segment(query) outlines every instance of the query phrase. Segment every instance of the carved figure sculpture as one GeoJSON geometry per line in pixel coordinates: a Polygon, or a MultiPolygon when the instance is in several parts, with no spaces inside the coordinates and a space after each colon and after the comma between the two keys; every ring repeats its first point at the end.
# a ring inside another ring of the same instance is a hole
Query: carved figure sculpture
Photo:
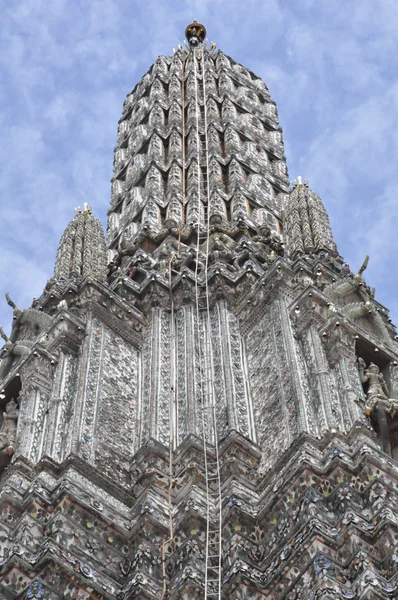
{"type": "Polygon", "coordinates": [[[14,356],[22,356],[28,353],[32,344],[31,340],[22,340],[17,343],[13,343],[9,337],[5,333],[2,327],[0,325],[0,336],[4,339],[5,343],[3,347],[0,352],[0,356],[2,360],[0,367],[0,377],[4,377],[9,371],[13,362],[14,356]]]}
{"type": "Polygon", "coordinates": [[[172,255],[167,246],[162,248],[161,252],[158,254],[157,261],[154,266],[158,268],[159,272],[164,276],[168,276],[167,275],[169,271],[169,266],[172,255]]]}
{"type": "Polygon", "coordinates": [[[13,308],[13,319],[15,320],[17,319],[21,316],[22,312],[16,305],[12,300],[8,292],[5,294],[6,300],[8,305],[13,308]]]}
{"type": "Polygon", "coordinates": [[[15,453],[14,448],[10,444],[8,438],[5,434],[0,433],[0,474],[8,466],[11,456],[15,453]]]}
{"type": "Polygon", "coordinates": [[[351,272],[351,270],[348,263],[344,263],[342,269],[342,270],[345,275],[349,275],[351,272]]]}
{"type": "Polygon", "coordinates": [[[137,273],[141,275],[143,279],[147,276],[148,271],[152,268],[152,261],[146,256],[142,254],[138,253],[133,259],[130,264],[130,268],[128,272],[129,279],[134,279],[137,277],[137,273]]]}
{"type": "Polygon", "coordinates": [[[204,269],[205,263],[204,264],[205,258],[202,252],[197,253],[194,248],[191,248],[186,246],[182,246],[179,258],[176,254],[173,263],[173,268],[176,272],[187,268],[192,271],[196,271],[196,264],[198,272],[200,272],[204,269]]]}
{"type": "Polygon", "coordinates": [[[214,234],[212,237],[212,242],[210,256],[210,260],[212,263],[219,262],[224,263],[231,270],[233,270],[231,264],[234,258],[234,254],[223,241],[220,234],[214,234]]]}
{"type": "Polygon", "coordinates": [[[383,376],[379,371],[379,367],[372,362],[366,370],[366,362],[361,357],[358,360],[360,376],[363,383],[368,383],[369,385],[367,396],[367,404],[366,411],[368,415],[375,409],[379,401],[388,402],[388,390],[383,376]]]}
{"type": "Polygon", "coordinates": [[[363,278],[363,273],[366,269],[369,261],[369,255],[366,255],[362,265],[358,271],[354,276],[353,274],[353,282],[356,287],[357,287],[361,286],[364,291],[372,298],[374,297],[375,290],[374,292],[366,283],[363,278]]]}
{"type": "Polygon", "coordinates": [[[258,262],[266,268],[267,263],[269,256],[269,251],[275,249],[272,240],[271,235],[271,231],[268,226],[260,226],[258,235],[254,236],[252,240],[256,242],[256,251],[253,256],[258,260],[258,262]]]}
{"type": "Polygon", "coordinates": [[[358,362],[360,376],[362,383],[368,383],[368,389],[366,397],[366,402],[365,413],[370,416],[375,423],[383,450],[391,456],[391,446],[389,428],[389,419],[386,417],[394,418],[398,408],[398,403],[388,397],[389,393],[383,374],[379,372],[379,367],[372,362],[366,370],[365,361],[359,357],[358,362]]]}
{"type": "Polygon", "coordinates": [[[18,403],[13,399],[7,403],[5,410],[3,414],[3,421],[2,425],[0,429],[0,433],[4,434],[9,439],[9,445],[12,445],[15,440],[17,428],[17,424],[19,413],[18,407],[18,403]]]}
{"type": "MultiPolygon", "coordinates": [[[[15,442],[17,427],[18,416],[19,414],[17,402],[13,399],[7,403],[3,417],[3,422],[0,429],[0,474],[8,465],[10,461],[10,457],[14,454],[15,451],[13,446],[15,442]]],[[[0,397],[4,399],[4,395],[1,393],[0,397]]]]}
{"type": "Polygon", "coordinates": [[[251,257],[251,253],[249,249],[246,244],[242,244],[241,246],[237,248],[235,255],[235,260],[234,258],[233,265],[238,272],[251,257]]]}

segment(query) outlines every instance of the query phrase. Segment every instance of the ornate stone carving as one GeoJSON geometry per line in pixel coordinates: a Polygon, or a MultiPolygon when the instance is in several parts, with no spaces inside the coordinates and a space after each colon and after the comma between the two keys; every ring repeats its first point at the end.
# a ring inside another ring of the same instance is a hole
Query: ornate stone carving
{"type": "Polygon", "coordinates": [[[398,401],[389,398],[389,392],[383,375],[380,371],[378,366],[372,363],[367,368],[364,360],[360,357],[358,361],[360,377],[363,384],[367,384],[366,402],[365,411],[367,415],[372,416],[377,428],[377,433],[384,451],[391,455],[392,449],[390,436],[389,415],[390,419],[394,419],[398,410],[398,401]]]}
{"type": "Polygon", "coordinates": [[[336,254],[336,247],[333,239],[328,216],[320,199],[315,193],[310,190],[307,183],[299,183],[294,185],[287,203],[284,209],[284,226],[286,238],[290,253],[294,257],[301,254],[318,253],[322,251],[331,253],[332,255],[336,254]]]}
{"type": "Polygon", "coordinates": [[[386,410],[391,413],[395,414],[398,409],[398,404],[388,397],[389,393],[383,374],[380,371],[378,366],[372,363],[366,369],[366,364],[362,358],[358,358],[358,363],[362,383],[368,383],[368,390],[366,396],[367,401],[365,411],[369,414],[377,409],[378,403],[380,402],[386,405],[386,410]]]}
{"type": "MultiPolygon", "coordinates": [[[[271,191],[274,173],[263,175],[268,160],[266,148],[271,145],[281,153],[279,162],[284,162],[282,141],[280,131],[274,131],[275,135],[269,136],[259,117],[254,115],[253,110],[259,113],[265,86],[254,77],[241,74],[247,71],[242,67],[231,66],[229,59],[222,59],[222,70],[218,63],[221,55],[200,51],[195,58],[188,53],[185,57],[179,53],[171,60],[164,60],[161,74],[154,75],[153,70],[146,80],[150,83],[150,104],[136,90],[126,101],[126,119],[130,113],[134,117],[128,123],[126,134],[133,126],[132,147],[132,164],[128,165],[124,156],[124,137],[116,149],[117,163],[125,165],[117,174],[123,184],[115,193],[127,198],[131,183],[141,181],[149,159],[156,160],[156,166],[152,164],[145,177],[143,192],[143,212],[125,213],[124,228],[133,220],[136,232],[143,223],[149,235],[159,227],[178,228],[180,223],[201,223],[202,230],[207,222],[206,206],[208,197],[211,224],[252,217],[257,220],[257,206],[252,206],[243,191],[246,186],[248,174],[263,177],[263,184],[256,193],[259,199],[266,185],[271,206],[268,214],[279,213],[276,190],[271,191]],[[147,134],[140,120],[144,111],[149,111],[149,128],[160,127],[152,136],[146,147],[141,144],[147,134]],[[236,76],[245,81],[245,88],[236,87],[236,76]],[[184,133],[185,162],[182,166],[182,137],[184,133]],[[182,102],[187,106],[184,121],[181,110],[182,102]],[[225,165],[225,153],[233,159],[225,165]],[[205,151],[209,152],[209,165],[205,159],[205,151]],[[236,111],[239,102],[244,114],[236,111]],[[168,123],[164,117],[164,110],[168,110],[168,123]],[[220,107],[224,122],[220,123],[220,107]],[[205,115],[207,120],[206,133],[204,127],[205,115]],[[241,132],[244,136],[245,146],[241,140],[241,132]],[[233,199],[227,196],[234,192],[233,199]]],[[[118,229],[114,224],[117,209],[114,202],[115,212],[111,211],[109,217],[109,228],[112,232],[118,229]]],[[[116,236],[109,238],[109,249],[118,252],[118,241],[116,236]]],[[[286,171],[280,168],[281,185],[287,190],[286,171]]],[[[190,238],[189,244],[195,246],[195,238],[190,238]]]]}
{"type": "Polygon", "coordinates": [[[83,210],[77,208],[77,213],[66,229],[62,237],[57,254],[54,276],[55,279],[63,277],[74,279],[74,278],[91,276],[101,281],[105,281],[106,277],[106,256],[104,235],[101,224],[92,214],[91,208],[86,205],[83,210]]]}
{"type": "Polygon", "coordinates": [[[0,429],[0,434],[7,437],[9,445],[13,445],[15,441],[17,429],[18,415],[19,417],[18,403],[12,398],[6,405],[5,410],[2,415],[3,419],[0,429]]]}
{"type": "MultiPolygon", "coordinates": [[[[19,415],[18,404],[13,398],[9,401],[8,401],[2,414],[2,421],[0,429],[0,474],[8,465],[11,458],[15,451],[17,428],[17,424],[19,415]]],[[[5,398],[4,394],[0,394],[0,400],[5,398]]]]}
{"type": "Polygon", "coordinates": [[[30,310],[22,311],[7,297],[15,316],[12,332],[5,339],[2,406],[8,404],[0,432],[0,595],[17,598],[182,599],[203,598],[207,574],[207,595],[218,596],[218,564],[222,597],[233,600],[395,597],[398,589],[396,511],[398,429],[395,415],[397,391],[396,354],[386,313],[363,280],[363,266],[354,276],[336,253],[325,211],[318,197],[300,182],[287,198],[287,170],[276,108],[263,81],[211,45],[201,46],[205,28],[195,22],[188,27],[190,49],[179,46],[173,57],[161,57],[126,99],[119,127],[108,229],[109,279],[104,279],[102,231],[87,207],[77,215],[62,237],[55,276],[30,310]],[[387,391],[377,367],[356,362],[356,350],[368,358],[376,345],[391,393],[387,391]]]}

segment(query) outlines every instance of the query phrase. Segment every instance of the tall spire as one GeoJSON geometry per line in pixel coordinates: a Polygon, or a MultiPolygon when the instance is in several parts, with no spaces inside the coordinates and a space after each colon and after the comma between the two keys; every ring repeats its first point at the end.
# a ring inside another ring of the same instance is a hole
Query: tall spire
{"type": "Polygon", "coordinates": [[[221,228],[223,233],[232,237],[239,222],[253,237],[264,224],[277,236],[281,235],[281,208],[288,193],[288,180],[281,129],[279,125],[276,107],[263,81],[221,52],[214,52],[214,43],[208,50],[203,42],[206,29],[195,21],[187,27],[187,36],[191,46],[187,51],[180,47],[173,57],[161,56],[125,101],[115,154],[111,207],[108,222],[108,247],[113,259],[126,272],[129,260],[139,248],[152,255],[168,236],[176,241],[168,246],[173,254],[177,244],[195,245],[197,230],[203,236],[209,221],[211,226],[221,228]]]}
{"type": "Polygon", "coordinates": [[[75,217],[71,221],[66,228],[62,236],[57,253],[54,275],[55,278],[69,278],[74,279],[85,278],[89,275],[98,280],[104,282],[106,278],[106,252],[104,232],[100,221],[93,216],[91,206],[90,208],[86,202],[83,209],[77,208],[75,217]]]}
{"type": "Polygon", "coordinates": [[[298,177],[298,181],[294,183],[283,212],[284,234],[285,239],[290,255],[294,257],[301,254],[316,254],[322,251],[325,251],[332,254],[336,254],[336,246],[333,239],[329,218],[325,208],[319,196],[310,189],[307,182],[298,177]]]}

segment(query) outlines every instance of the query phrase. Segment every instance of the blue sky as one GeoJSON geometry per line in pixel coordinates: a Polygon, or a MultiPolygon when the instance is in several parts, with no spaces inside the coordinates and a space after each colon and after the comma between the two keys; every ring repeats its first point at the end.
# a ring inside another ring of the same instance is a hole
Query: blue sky
{"type": "MultiPolygon", "coordinates": [[[[306,176],[328,210],[339,251],[355,270],[368,252],[371,258],[365,277],[368,283],[376,286],[376,298],[390,309],[395,323],[398,319],[398,282],[396,260],[398,253],[398,185],[396,175],[398,160],[398,71],[396,61],[398,41],[398,2],[394,0],[227,0],[145,0],[3,0],[0,28],[0,167],[1,229],[0,294],[8,290],[21,308],[29,306],[33,296],[38,296],[52,273],[58,241],[76,206],[87,202],[94,206],[94,213],[105,223],[110,194],[113,149],[123,100],[159,54],[171,54],[173,48],[183,41],[185,26],[195,18],[206,25],[209,39],[229,55],[263,78],[277,103],[284,136],[290,179],[306,176]]],[[[0,297],[0,321],[9,332],[12,311],[0,297]]]]}

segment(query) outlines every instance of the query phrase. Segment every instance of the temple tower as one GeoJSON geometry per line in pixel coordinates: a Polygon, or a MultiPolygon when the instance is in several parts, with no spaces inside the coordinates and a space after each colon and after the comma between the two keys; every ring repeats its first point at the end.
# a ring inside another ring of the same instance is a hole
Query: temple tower
{"type": "Polygon", "coordinates": [[[30,308],[21,311],[7,294],[14,316],[11,334],[2,333],[0,452],[0,591],[6,599],[97,599],[266,599],[397,598],[398,350],[395,326],[363,277],[369,259],[354,273],[337,251],[324,203],[301,177],[290,186],[276,106],[262,80],[207,42],[205,27],[195,21],[186,28],[186,43],[170,56],[160,56],[125,101],[118,129],[106,239],[88,204],[78,210],[61,239],[53,276],[30,308]]]}

